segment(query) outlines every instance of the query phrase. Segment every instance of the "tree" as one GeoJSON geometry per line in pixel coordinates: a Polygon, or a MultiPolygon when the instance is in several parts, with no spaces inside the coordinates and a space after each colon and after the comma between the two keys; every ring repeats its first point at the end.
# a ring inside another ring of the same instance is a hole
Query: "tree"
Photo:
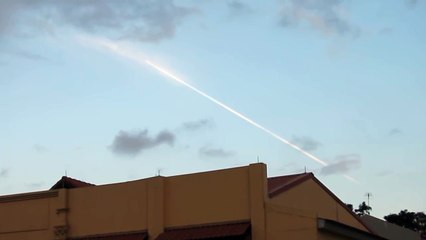
{"type": "Polygon", "coordinates": [[[386,216],[384,216],[384,219],[388,222],[393,223],[400,226],[416,231],[424,233],[426,232],[426,214],[423,212],[409,212],[406,208],[405,210],[401,210],[398,214],[390,214],[386,216]]]}
{"type": "Polygon", "coordinates": [[[358,209],[356,209],[354,210],[357,215],[360,216],[367,214],[370,215],[370,211],[373,209],[364,202],[366,201],[364,201],[359,205],[358,209]]]}

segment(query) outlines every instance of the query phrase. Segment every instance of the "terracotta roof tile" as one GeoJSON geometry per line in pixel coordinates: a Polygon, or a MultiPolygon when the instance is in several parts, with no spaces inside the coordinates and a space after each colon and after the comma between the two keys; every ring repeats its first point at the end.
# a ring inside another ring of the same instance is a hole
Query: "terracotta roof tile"
{"type": "Polygon", "coordinates": [[[147,232],[145,231],[141,231],[143,232],[135,232],[117,233],[107,234],[95,235],[78,237],[72,238],[67,238],[70,240],[146,240],[148,236],[147,232]]]}
{"type": "Polygon", "coordinates": [[[300,173],[302,174],[297,174],[268,178],[268,193],[270,197],[272,197],[291,188],[304,181],[314,176],[313,175],[312,173],[300,173]]]}
{"type": "Polygon", "coordinates": [[[156,240],[187,240],[210,239],[228,239],[232,237],[232,239],[244,239],[250,232],[250,222],[246,221],[244,222],[232,223],[222,224],[208,225],[204,225],[189,227],[169,229],[166,229],[166,231],[158,236],[156,240]]]}
{"type": "Polygon", "coordinates": [[[56,189],[67,188],[67,189],[84,187],[91,186],[96,186],[93,184],[85,182],[75,179],[68,177],[64,176],[56,183],[49,189],[51,190],[56,189]]]}

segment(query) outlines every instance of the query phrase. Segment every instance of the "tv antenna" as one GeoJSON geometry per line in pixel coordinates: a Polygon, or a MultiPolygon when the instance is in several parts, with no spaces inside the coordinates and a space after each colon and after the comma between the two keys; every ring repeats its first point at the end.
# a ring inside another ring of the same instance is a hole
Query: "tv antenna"
{"type": "Polygon", "coordinates": [[[368,192],[364,195],[367,197],[367,205],[370,206],[369,201],[372,196],[373,196],[372,193],[368,192]]]}

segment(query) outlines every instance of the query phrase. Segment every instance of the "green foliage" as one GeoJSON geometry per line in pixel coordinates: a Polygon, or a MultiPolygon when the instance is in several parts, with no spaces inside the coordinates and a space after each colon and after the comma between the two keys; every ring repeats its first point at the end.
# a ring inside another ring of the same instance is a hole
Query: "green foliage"
{"type": "Polygon", "coordinates": [[[357,215],[360,216],[367,214],[370,215],[370,211],[373,209],[364,202],[363,202],[359,205],[358,209],[356,209],[354,210],[357,215]]]}
{"type": "Polygon", "coordinates": [[[401,210],[400,213],[396,214],[390,214],[386,216],[384,216],[384,219],[389,222],[415,231],[422,232],[426,232],[426,214],[422,212],[409,212],[406,208],[405,210],[401,210]]]}

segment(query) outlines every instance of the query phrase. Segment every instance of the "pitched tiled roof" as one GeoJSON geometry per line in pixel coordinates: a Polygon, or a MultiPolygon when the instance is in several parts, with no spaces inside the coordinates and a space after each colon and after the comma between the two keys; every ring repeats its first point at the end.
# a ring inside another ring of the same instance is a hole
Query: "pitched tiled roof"
{"type": "Polygon", "coordinates": [[[67,238],[70,240],[146,240],[148,236],[147,231],[141,231],[137,232],[133,232],[117,233],[107,234],[95,235],[78,237],[72,238],[67,238]]]}
{"type": "Polygon", "coordinates": [[[276,177],[268,178],[268,192],[270,197],[276,196],[276,195],[289,189],[299,184],[312,177],[313,177],[313,173],[302,173],[300,174],[288,175],[276,177]]]}
{"type": "Polygon", "coordinates": [[[188,227],[180,228],[176,228],[166,229],[166,231],[158,236],[156,240],[187,240],[210,239],[228,239],[232,237],[232,239],[244,239],[250,232],[250,221],[245,221],[243,222],[208,225],[203,225],[188,227]]]}
{"type": "Polygon", "coordinates": [[[50,188],[50,190],[56,189],[67,188],[67,189],[84,187],[91,186],[96,186],[93,184],[85,182],[75,179],[69,177],[63,176],[57,183],[50,188]]]}

